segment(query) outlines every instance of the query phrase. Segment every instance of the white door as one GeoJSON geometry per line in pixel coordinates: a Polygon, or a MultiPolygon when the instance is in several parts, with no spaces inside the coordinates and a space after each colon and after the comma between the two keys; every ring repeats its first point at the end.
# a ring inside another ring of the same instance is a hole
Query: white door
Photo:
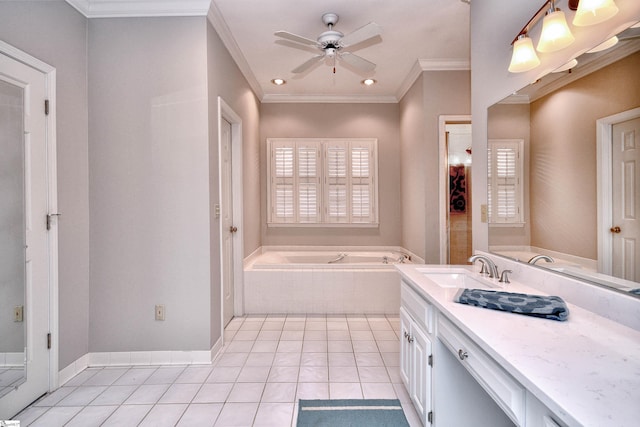
{"type": "Polygon", "coordinates": [[[612,160],[613,210],[611,230],[613,237],[613,276],[637,282],[640,281],[640,208],[640,150],[640,117],[612,125],[612,132],[612,160]]]}
{"type": "Polygon", "coordinates": [[[223,326],[226,326],[233,316],[234,312],[234,258],[233,254],[234,244],[234,238],[237,228],[233,222],[232,168],[232,154],[231,135],[232,129],[231,125],[228,121],[223,119],[221,122],[221,165],[222,169],[221,178],[221,204],[222,238],[223,242],[222,251],[222,277],[223,299],[223,326]]]}
{"type": "MultiPolygon", "coordinates": [[[[37,398],[49,390],[49,356],[47,346],[47,334],[49,329],[49,250],[46,223],[48,197],[46,119],[44,109],[46,90],[46,75],[3,54],[0,54],[0,83],[21,93],[23,104],[23,114],[18,119],[22,128],[22,137],[12,142],[1,138],[0,156],[4,156],[9,150],[9,144],[17,143],[20,154],[17,160],[23,163],[24,180],[23,185],[24,209],[23,213],[24,241],[24,296],[23,323],[26,327],[25,352],[26,381],[0,399],[0,420],[10,418],[37,398]]],[[[0,193],[6,190],[8,177],[0,171],[0,193]]],[[[0,129],[0,133],[5,134],[6,129],[0,129]]],[[[1,202],[0,209],[6,209],[1,202]]],[[[3,120],[2,126],[8,126],[3,120]]],[[[3,234],[11,230],[4,229],[3,234]]],[[[6,321],[4,314],[1,321],[6,321]]],[[[3,269],[7,267],[0,263],[3,269]]],[[[8,286],[5,282],[1,286],[8,286]]]]}

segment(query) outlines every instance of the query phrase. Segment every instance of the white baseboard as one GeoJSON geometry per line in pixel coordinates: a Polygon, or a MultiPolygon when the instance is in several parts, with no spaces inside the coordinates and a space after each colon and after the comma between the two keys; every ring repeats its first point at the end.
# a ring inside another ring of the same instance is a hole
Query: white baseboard
{"type": "Polygon", "coordinates": [[[80,372],[89,367],[134,366],[152,366],[189,365],[202,365],[211,364],[222,349],[222,338],[220,338],[212,347],[209,351],[146,351],[124,352],[100,352],[88,353],[82,356],[67,366],[59,372],[59,386],[63,385],[80,372]]]}

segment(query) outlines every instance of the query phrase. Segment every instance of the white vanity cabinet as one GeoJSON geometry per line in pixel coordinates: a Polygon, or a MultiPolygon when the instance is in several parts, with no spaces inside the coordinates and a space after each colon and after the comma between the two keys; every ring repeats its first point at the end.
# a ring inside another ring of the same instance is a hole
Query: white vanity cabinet
{"type": "Polygon", "coordinates": [[[402,379],[412,400],[417,413],[424,425],[430,423],[432,400],[431,392],[432,386],[432,371],[431,367],[432,353],[432,342],[430,336],[433,325],[432,321],[433,307],[418,295],[406,284],[402,282],[401,291],[402,306],[400,310],[401,334],[400,357],[400,371],[402,379]]]}

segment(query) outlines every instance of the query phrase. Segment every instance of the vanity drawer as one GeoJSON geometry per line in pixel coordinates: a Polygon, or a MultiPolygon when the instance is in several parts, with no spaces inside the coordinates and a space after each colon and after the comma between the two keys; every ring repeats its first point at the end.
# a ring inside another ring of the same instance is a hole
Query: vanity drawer
{"type": "Polygon", "coordinates": [[[412,316],[415,320],[423,324],[425,329],[429,334],[433,334],[433,306],[429,303],[416,292],[406,283],[402,280],[401,287],[401,306],[405,308],[412,316]]]}
{"type": "Polygon", "coordinates": [[[524,387],[515,380],[475,344],[459,329],[443,316],[438,316],[438,337],[455,355],[467,370],[503,410],[516,424],[521,426],[525,424],[525,401],[526,391],[524,387]]]}

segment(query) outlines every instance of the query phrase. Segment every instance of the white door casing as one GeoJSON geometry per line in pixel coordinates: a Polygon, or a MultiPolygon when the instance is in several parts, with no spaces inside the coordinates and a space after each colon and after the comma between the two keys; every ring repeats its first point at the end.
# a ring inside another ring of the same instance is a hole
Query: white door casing
{"type": "MultiPolygon", "coordinates": [[[[613,131],[614,125],[640,117],[640,107],[609,116],[596,121],[597,139],[597,200],[598,218],[597,223],[598,229],[597,233],[598,239],[598,272],[614,276],[614,239],[618,237],[617,233],[612,233],[611,228],[616,226],[614,222],[614,190],[613,178],[614,174],[623,174],[619,169],[614,167],[613,153],[614,141],[613,131]]],[[[633,196],[637,197],[638,187],[633,190],[633,196]]],[[[636,216],[638,207],[636,199],[636,216]]],[[[636,146],[639,141],[636,135],[636,146]]],[[[624,227],[629,231],[629,225],[624,227]]]]}
{"type": "Polygon", "coordinates": [[[26,381],[0,400],[0,419],[7,419],[14,415],[44,393],[58,387],[57,322],[57,220],[54,216],[48,227],[47,214],[57,213],[56,180],[55,109],[55,69],[5,43],[0,41],[0,78],[8,83],[22,88],[24,92],[24,144],[26,255],[25,305],[24,312],[26,328],[26,350],[25,359],[27,375],[26,381]],[[45,113],[45,100],[48,100],[48,117],[45,113]],[[51,339],[47,339],[48,332],[52,334],[51,339]]]}
{"type": "Polygon", "coordinates": [[[612,182],[613,186],[612,225],[610,229],[613,239],[613,255],[612,260],[613,276],[640,283],[640,198],[638,194],[640,190],[640,117],[612,125],[612,155],[613,171],[612,182]]]}
{"type": "MultiPolygon", "coordinates": [[[[231,192],[230,199],[225,203],[231,203],[232,207],[234,225],[238,230],[233,234],[232,257],[232,270],[233,283],[229,285],[233,288],[233,315],[240,315],[244,314],[243,295],[243,193],[242,185],[243,179],[242,156],[242,120],[222,98],[218,96],[218,131],[220,204],[224,203],[222,186],[223,182],[223,138],[224,120],[231,125],[230,149],[231,163],[230,186],[231,192]]],[[[220,335],[224,336],[223,331],[225,323],[225,310],[224,303],[225,299],[224,274],[221,270],[221,299],[223,306],[220,314],[221,318],[221,326],[220,335]]],[[[224,255],[225,250],[223,221],[221,217],[220,224],[220,236],[221,265],[224,269],[225,262],[224,255]]],[[[225,208],[220,205],[220,216],[225,208]]]]}

